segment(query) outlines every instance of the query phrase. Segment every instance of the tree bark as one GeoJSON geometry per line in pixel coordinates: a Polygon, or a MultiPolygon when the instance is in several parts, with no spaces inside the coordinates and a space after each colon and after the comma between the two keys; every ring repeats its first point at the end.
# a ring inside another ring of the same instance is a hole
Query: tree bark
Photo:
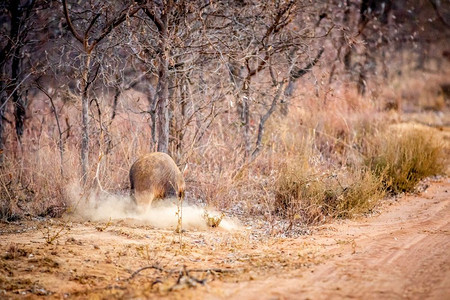
{"type": "Polygon", "coordinates": [[[283,80],[282,82],[278,83],[278,88],[276,93],[273,99],[270,107],[267,111],[263,116],[261,116],[259,125],[258,130],[257,138],[255,148],[251,156],[253,160],[257,155],[258,155],[261,150],[262,139],[265,127],[265,124],[267,120],[268,120],[275,110],[279,100],[282,94],[283,87],[285,83],[283,80]]]}
{"type": "Polygon", "coordinates": [[[169,43],[169,16],[173,7],[173,2],[171,1],[154,2],[150,1],[146,1],[146,5],[142,8],[144,12],[155,25],[158,33],[158,42],[157,46],[158,54],[158,80],[156,94],[150,109],[150,113],[152,120],[152,139],[157,141],[157,151],[167,153],[169,149],[170,122],[169,115],[169,76],[168,72],[169,68],[169,54],[170,56],[168,41],[169,43]]]}
{"type": "Polygon", "coordinates": [[[9,5],[5,7],[11,19],[8,40],[7,44],[1,50],[0,54],[1,84],[1,91],[3,91],[1,96],[0,121],[0,149],[3,149],[3,133],[4,129],[3,120],[6,109],[6,105],[7,99],[11,98],[14,104],[14,108],[15,128],[19,142],[23,134],[26,104],[26,98],[22,97],[18,87],[23,83],[18,81],[22,73],[22,49],[25,44],[28,31],[25,24],[35,4],[35,0],[31,0],[21,5],[21,1],[9,1],[9,5]],[[9,62],[11,62],[11,69],[8,68],[9,62]],[[12,91],[8,96],[8,91],[12,91]]]}
{"type": "Polygon", "coordinates": [[[251,148],[250,121],[250,107],[249,109],[250,101],[250,81],[251,81],[250,77],[249,77],[245,79],[244,83],[242,99],[242,104],[241,121],[243,128],[243,135],[245,151],[245,158],[248,158],[251,148]]]}
{"type": "Polygon", "coordinates": [[[18,44],[15,50],[12,62],[12,87],[14,87],[14,92],[13,93],[12,98],[14,105],[15,128],[18,139],[20,143],[23,134],[24,128],[24,124],[26,109],[26,100],[20,92],[19,89],[15,89],[19,83],[19,77],[21,73],[20,54],[20,50],[22,47],[18,44]]]}
{"type": "Polygon", "coordinates": [[[88,85],[91,57],[91,53],[87,53],[86,56],[84,70],[82,76],[82,86],[81,84],[82,91],[82,95],[81,99],[82,105],[82,127],[81,148],[81,152],[82,178],[83,184],[86,184],[88,168],[89,166],[89,110],[88,85]]]}
{"type": "Polygon", "coordinates": [[[22,73],[22,51],[28,32],[27,28],[24,24],[29,16],[35,4],[35,1],[28,1],[24,6],[20,7],[20,1],[11,1],[10,8],[14,7],[14,12],[15,16],[12,22],[12,32],[14,36],[13,40],[15,44],[15,48],[12,62],[11,77],[14,90],[12,97],[15,109],[14,113],[15,121],[15,126],[17,137],[20,143],[23,134],[27,103],[27,97],[24,96],[17,87],[19,84],[19,78],[22,73]]]}
{"type": "Polygon", "coordinates": [[[6,108],[7,93],[5,91],[5,85],[3,80],[0,80],[0,167],[2,167],[4,159],[4,135],[3,137],[4,129],[4,121],[3,119],[5,114],[6,108]]]}
{"type": "Polygon", "coordinates": [[[81,161],[82,181],[85,186],[86,183],[89,164],[89,87],[95,79],[96,75],[94,78],[90,78],[91,72],[91,60],[93,51],[95,51],[98,44],[106,38],[113,30],[127,19],[137,13],[141,8],[141,6],[137,6],[133,7],[133,4],[124,8],[116,17],[111,19],[110,21],[103,25],[101,32],[96,36],[90,35],[90,32],[95,23],[98,21],[101,14],[97,14],[90,20],[90,24],[86,28],[82,34],[74,25],[69,15],[67,0],[62,0],[63,10],[65,18],[67,22],[68,29],[72,34],[83,46],[85,58],[84,63],[84,68],[81,75],[81,91],[82,113],[81,155],[81,161]]]}
{"type": "Polygon", "coordinates": [[[161,21],[162,26],[160,30],[159,50],[159,65],[158,76],[159,74],[157,93],[157,105],[156,109],[157,117],[157,130],[158,140],[157,151],[160,152],[168,153],[169,139],[169,115],[168,106],[169,104],[168,99],[169,93],[168,89],[169,85],[168,71],[169,63],[169,57],[167,41],[168,41],[168,19],[167,12],[162,14],[161,21]]]}

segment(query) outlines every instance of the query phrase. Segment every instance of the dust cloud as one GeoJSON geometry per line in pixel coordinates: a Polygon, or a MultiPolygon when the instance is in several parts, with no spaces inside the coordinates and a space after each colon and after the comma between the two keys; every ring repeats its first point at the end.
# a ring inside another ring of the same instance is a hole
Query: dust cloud
{"type": "MultiPolygon", "coordinates": [[[[178,223],[177,208],[177,199],[169,198],[158,202],[150,208],[148,207],[137,207],[129,195],[114,194],[102,191],[96,192],[97,191],[84,192],[78,184],[71,184],[66,189],[66,195],[70,202],[73,216],[85,220],[96,221],[125,220],[134,223],[153,226],[158,228],[171,229],[175,229],[178,223]]],[[[182,229],[193,229],[206,230],[210,228],[207,224],[205,216],[205,209],[194,205],[182,204],[182,229]]],[[[237,221],[227,217],[223,217],[218,227],[228,231],[239,230],[241,227],[237,221]]],[[[207,213],[209,217],[219,217],[220,213],[216,211],[208,209],[207,213]]]]}

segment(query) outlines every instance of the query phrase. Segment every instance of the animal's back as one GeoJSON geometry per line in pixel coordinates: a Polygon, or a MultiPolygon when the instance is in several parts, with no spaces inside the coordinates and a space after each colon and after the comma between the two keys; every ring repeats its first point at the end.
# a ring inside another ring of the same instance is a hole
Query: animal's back
{"type": "Polygon", "coordinates": [[[172,158],[168,154],[157,152],[142,155],[132,166],[130,170],[130,175],[131,193],[134,197],[135,201],[139,205],[151,204],[153,200],[170,196],[176,196],[183,197],[185,185],[183,176],[172,158]]]}

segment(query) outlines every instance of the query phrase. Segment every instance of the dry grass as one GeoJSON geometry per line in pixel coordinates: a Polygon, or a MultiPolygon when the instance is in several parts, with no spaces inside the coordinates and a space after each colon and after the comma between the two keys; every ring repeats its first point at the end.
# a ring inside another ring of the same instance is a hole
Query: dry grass
{"type": "MultiPolygon", "coordinates": [[[[287,221],[289,227],[323,222],[330,218],[350,217],[372,211],[386,191],[398,192],[411,190],[421,178],[442,172],[447,165],[443,148],[427,131],[411,129],[406,131],[394,130],[389,125],[401,119],[397,112],[405,102],[412,101],[414,106],[425,104],[406,94],[407,88],[418,80],[397,82],[398,91],[379,90],[376,97],[360,97],[349,88],[337,89],[324,100],[322,94],[316,95],[306,85],[293,100],[288,116],[274,115],[267,124],[263,141],[264,151],[248,165],[243,159],[243,148],[238,144],[239,128],[228,121],[229,115],[218,118],[200,145],[188,144],[193,135],[190,128],[186,133],[186,143],[181,156],[174,159],[181,164],[188,163],[186,201],[219,209],[246,219],[260,218],[273,224],[277,220],[287,221]],[[400,103],[397,108],[387,112],[380,98],[400,103]]],[[[61,167],[58,149],[58,134],[48,111],[46,119],[38,120],[39,125],[31,124],[20,153],[14,157],[6,156],[4,166],[0,173],[0,218],[12,220],[28,215],[59,216],[68,208],[66,187],[79,179],[79,134],[74,130],[64,136],[64,159],[61,167]]],[[[131,96],[112,123],[93,121],[88,189],[100,187],[111,193],[128,193],[128,173],[130,166],[139,155],[148,151],[150,133],[147,117],[133,112],[145,109],[145,103],[136,104],[131,96]]],[[[75,108],[66,107],[60,111],[69,116],[71,128],[78,128],[80,122],[75,108]]],[[[429,96],[433,93],[425,88],[424,93],[429,96]]],[[[14,149],[14,142],[7,147],[14,149]]],[[[105,106],[105,115],[110,115],[105,106]]]]}
{"type": "Polygon", "coordinates": [[[439,73],[416,72],[407,77],[400,77],[395,79],[390,83],[391,89],[386,89],[392,97],[386,97],[386,92],[381,94],[381,100],[394,100],[398,102],[399,108],[407,112],[430,111],[441,111],[445,109],[445,98],[442,92],[441,85],[448,83],[447,79],[439,73]]]}
{"type": "Polygon", "coordinates": [[[369,212],[377,206],[378,201],[384,197],[385,193],[382,183],[382,179],[374,174],[372,171],[363,169],[362,171],[351,174],[350,182],[344,189],[340,199],[337,204],[335,212],[337,217],[352,217],[352,216],[369,212]]]}
{"type": "MultiPolygon", "coordinates": [[[[64,148],[62,162],[58,145],[59,136],[53,122],[49,117],[48,111],[40,120],[37,116],[34,122],[29,124],[30,129],[26,134],[20,147],[15,141],[10,141],[8,147],[14,155],[5,155],[3,164],[0,170],[0,220],[14,220],[28,215],[33,216],[41,216],[60,217],[69,207],[67,192],[67,187],[75,182],[80,183],[80,155],[78,135],[73,128],[78,128],[79,121],[73,107],[66,107],[60,108],[63,114],[68,114],[66,122],[70,125],[63,134],[64,148]]],[[[108,126],[104,124],[102,132],[98,127],[93,126],[92,141],[90,155],[90,166],[86,190],[102,188],[114,193],[126,191],[129,187],[128,174],[129,169],[136,157],[145,152],[145,133],[149,131],[148,126],[142,119],[132,120],[125,113],[117,116],[114,122],[108,126]]],[[[31,107],[30,110],[37,110],[39,107],[31,107]]]]}
{"type": "Polygon", "coordinates": [[[326,169],[321,172],[300,156],[298,159],[290,160],[285,163],[280,170],[279,177],[275,184],[275,212],[283,217],[288,219],[291,225],[300,224],[314,224],[321,223],[331,218],[351,217],[371,211],[384,195],[382,180],[369,170],[363,169],[356,170],[350,169],[326,169]]]}
{"type": "Polygon", "coordinates": [[[412,127],[399,128],[391,127],[392,130],[385,132],[382,136],[378,136],[375,140],[368,164],[375,173],[380,177],[382,177],[387,190],[393,193],[407,192],[412,191],[418,182],[422,179],[429,176],[441,174],[445,171],[447,160],[444,150],[444,145],[436,135],[433,130],[410,126],[412,127]]]}
{"type": "MultiPolygon", "coordinates": [[[[0,189],[1,204],[0,219],[14,220],[25,215],[60,217],[66,208],[63,198],[64,188],[67,182],[61,174],[59,158],[49,148],[31,153],[23,153],[22,158],[14,158],[6,157],[3,167],[0,173],[0,177],[1,191],[0,189]]],[[[67,175],[71,168],[67,168],[67,175]]]]}

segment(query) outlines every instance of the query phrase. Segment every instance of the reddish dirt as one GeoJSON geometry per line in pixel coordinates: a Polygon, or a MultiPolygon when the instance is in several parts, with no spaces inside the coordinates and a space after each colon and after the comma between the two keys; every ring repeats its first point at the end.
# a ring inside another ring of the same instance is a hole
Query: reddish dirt
{"type": "Polygon", "coordinates": [[[328,299],[332,298],[381,299],[450,299],[450,178],[432,181],[429,188],[420,194],[404,196],[395,200],[387,200],[377,215],[352,220],[338,221],[313,229],[313,234],[294,238],[267,237],[250,230],[231,232],[215,229],[204,231],[189,231],[183,234],[181,248],[178,235],[171,230],[160,230],[137,224],[129,220],[107,223],[48,221],[31,221],[15,224],[0,224],[0,298],[45,297],[58,298],[173,298],[230,299],[328,299]],[[204,286],[194,279],[204,279],[204,286]],[[184,265],[188,271],[188,275],[182,273],[184,265]]]}
{"type": "Polygon", "coordinates": [[[448,179],[433,185],[421,195],[404,197],[394,203],[378,216],[327,226],[309,238],[320,248],[319,253],[324,255],[323,260],[310,268],[271,276],[262,280],[243,283],[222,285],[222,289],[232,298],[241,298],[245,295],[247,299],[276,298],[332,299],[339,298],[374,299],[395,299],[399,298],[416,299],[450,299],[450,183],[448,179]]]}

